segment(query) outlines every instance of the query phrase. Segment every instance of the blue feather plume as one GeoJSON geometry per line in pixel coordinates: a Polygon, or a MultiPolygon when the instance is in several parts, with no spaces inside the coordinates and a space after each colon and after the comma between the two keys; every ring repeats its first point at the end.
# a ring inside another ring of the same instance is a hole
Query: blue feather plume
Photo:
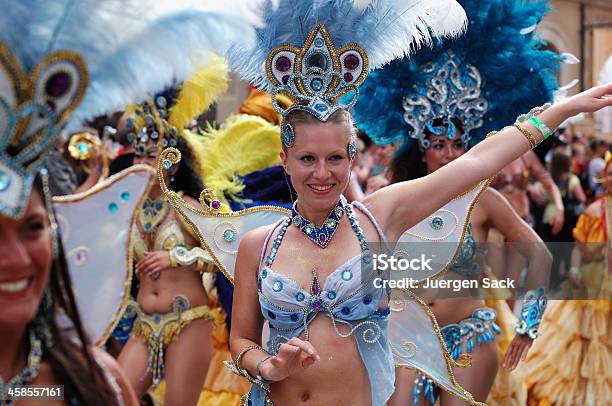
{"type": "Polygon", "coordinates": [[[261,7],[266,26],[256,30],[257,36],[254,46],[236,44],[231,48],[228,57],[231,68],[240,74],[243,79],[257,85],[260,89],[269,91],[273,88],[266,78],[265,62],[269,52],[274,48],[281,45],[291,45],[301,48],[313,26],[320,22],[325,24],[336,49],[349,44],[357,44],[362,47],[368,56],[370,68],[377,68],[396,58],[401,57],[417,49],[421,46],[431,44],[434,38],[457,35],[464,31],[466,21],[464,11],[455,0],[313,0],[309,1],[297,0],[263,0],[261,7]]]}
{"type": "Polygon", "coordinates": [[[462,65],[471,64],[479,70],[483,79],[482,91],[489,104],[483,127],[471,131],[472,145],[483,139],[488,132],[501,129],[513,123],[517,116],[536,106],[553,100],[553,92],[557,87],[556,73],[562,58],[553,52],[540,49],[544,43],[532,29],[535,24],[539,23],[549,8],[546,1],[541,0],[526,2],[522,0],[459,0],[467,14],[469,23],[466,34],[458,39],[439,40],[433,49],[422,49],[409,59],[404,58],[393,61],[382,69],[372,72],[360,88],[361,96],[353,114],[358,126],[363,130],[377,143],[381,145],[403,140],[406,148],[415,140],[411,138],[403,118],[404,112],[402,104],[404,96],[414,91],[412,86],[424,84],[425,77],[420,68],[423,64],[445,58],[447,50],[451,50],[462,65]]]}
{"type": "Polygon", "coordinates": [[[84,99],[71,117],[69,127],[76,126],[85,119],[119,109],[149,93],[160,91],[174,80],[181,81],[207,59],[209,50],[223,55],[234,42],[250,43],[254,37],[253,27],[258,21],[252,10],[248,10],[243,2],[228,0],[223,2],[186,0],[0,0],[0,27],[0,40],[8,47],[23,70],[29,74],[48,52],[69,50],[77,53],[85,60],[89,74],[89,84],[84,99]]]}

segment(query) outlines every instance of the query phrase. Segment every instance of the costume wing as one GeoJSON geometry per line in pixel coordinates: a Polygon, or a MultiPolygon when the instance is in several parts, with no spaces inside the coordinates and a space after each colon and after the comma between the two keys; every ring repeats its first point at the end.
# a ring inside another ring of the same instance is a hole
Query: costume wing
{"type": "MultiPolygon", "coordinates": [[[[431,379],[446,391],[473,405],[480,405],[470,393],[457,384],[451,367],[470,367],[472,358],[468,355],[461,355],[456,361],[452,359],[445,345],[437,322],[432,312],[424,302],[408,289],[393,289],[390,307],[390,318],[388,334],[396,366],[416,370],[431,379]]],[[[438,275],[450,267],[459,251],[469,222],[469,216],[474,205],[480,195],[491,181],[486,179],[467,192],[451,201],[431,215],[404,233],[393,251],[395,256],[419,257],[423,253],[428,258],[433,258],[430,271],[402,271],[401,276],[421,281],[438,275]]],[[[391,278],[396,279],[398,273],[392,273],[391,278]]]]}
{"type": "Polygon", "coordinates": [[[100,183],[84,193],[53,198],[53,203],[79,312],[86,331],[93,342],[99,345],[103,344],[115,327],[125,307],[131,285],[132,248],[131,229],[134,223],[136,208],[141,207],[154,174],[150,168],[137,164],[100,183]]]}
{"type": "Polygon", "coordinates": [[[187,223],[199,240],[203,248],[207,249],[218,267],[233,284],[234,278],[234,271],[238,247],[243,236],[250,230],[279,221],[283,217],[290,215],[290,210],[274,206],[258,206],[234,212],[225,209],[211,189],[205,189],[200,196],[201,207],[197,208],[192,205],[175,192],[169,189],[163,180],[163,175],[164,168],[180,162],[181,156],[180,151],[174,148],[166,148],[160,155],[158,162],[158,177],[162,189],[169,202],[187,223]]]}
{"type": "MultiPolygon", "coordinates": [[[[450,201],[444,206],[402,234],[393,252],[393,256],[397,258],[419,258],[422,254],[427,258],[432,258],[429,269],[415,270],[411,268],[401,271],[401,278],[411,278],[418,282],[437,276],[449,268],[458,254],[469,223],[469,216],[474,204],[489,184],[491,180],[483,180],[478,185],[450,201]]],[[[393,272],[391,276],[395,278],[400,274],[393,272]]]]}
{"type": "Polygon", "coordinates": [[[218,267],[233,284],[234,280],[234,273],[237,251],[242,237],[249,231],[259,227],[271,224],[290,214],[288,210],[274,206],[258,206],[235,212],[224,212],[214,213],[194,207],[172,191],[167,191],[166,196],[176,211],[183,217],[199,240],[203,248],[207,249],[218,267]]]}

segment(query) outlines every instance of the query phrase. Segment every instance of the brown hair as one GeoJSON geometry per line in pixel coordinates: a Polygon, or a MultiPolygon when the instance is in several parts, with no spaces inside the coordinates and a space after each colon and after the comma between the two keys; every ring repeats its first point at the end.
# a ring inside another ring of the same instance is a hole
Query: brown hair
{"type": "MultiPolygon", "coordinates": [[[[356,137],[357,131],[352,115],[347,110],[339,109],[332,113],[325,122],[330,122],[336,124],[343,124],[347,123],[349,128],[349,140],[356,137]]],[[[295,124],[300,123],[321,123],[321,121],[310,113],[304,110],[293,110],[284,118],[283,123],[291,124],[295,129],[295,124]]],[[[284,143],[281,143],[284,152],[287,153],[287,148],[284,143]]]]}
{"type": "MultiPolygon", "coordinates": [[[[53,261],[47,288],[51,295],[51,304],[49,309],[42,301],[37,314],[31,323],[30,327],[35,329],[48,328],[51,341],[43,340],[43,360],[48,362],[51,366],[53,373],[59,384],[64,385],[65,389],[64,395],[67,404],[75,401],[79,404],[98,406],[117,405],[117,399],[102,369],[95,360],[91,350],[91,344],[84,331],[78,311],[70,277],[62,245],[58,238],[58,255],[53,261]],[[69,322],[68,326],[59,326],[57,319],[58,314],[65,315],[69,322]]],[[[40,176],[35,179],[34,187],[44,199],[42,180],[40,176]]],[[[46,210],[53,210],[48,206],[46,210]]]]}

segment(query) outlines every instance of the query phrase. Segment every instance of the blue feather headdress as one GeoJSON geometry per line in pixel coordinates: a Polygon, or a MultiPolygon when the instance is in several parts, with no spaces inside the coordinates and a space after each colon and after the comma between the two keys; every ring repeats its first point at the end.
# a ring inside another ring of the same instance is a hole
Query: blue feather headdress
{"type": "Polygon", "coordinates": [[[459,0],[468,15],[469,25],[465,35],[457,39],[439,40],[433,49],[422,49],[412,57],[394,61],[382,69],[372,73],[361,87],[366,99],[355,108],[354,116],[358,126],[380,145],[402,141],[406,149],[417,139],[422,150],[428,146],[424,133],[425,129],[434,134],[446,133],[452,139],[456,133],[453,118],[462,124],[464,135],[463,140],[472,145],[483,139],[488,132],[512,124],[517,116],[533,105],[545,103],[552,100],[553,92],[557,87],[556,74],[561,57],[552,52],[540,49],[543,43],[533,31],[548,9],[547,1],[525,2],[521,0],[459,0]],[[442,126],[432,125],[435,118],[442,122],[442,126]],[[441,98],[440,94],[447,94],[449,98],[441,98]]]}
{"type": "Polygon", "coordinates": [[[205,1],[109,0],[26,0],[20,1],[0,0],[0,108],[0,214],[19,218],[27,203],[32,183],[41,165],[44,153],[49,151],[61,128],[67,125],[75,127],[84,119],[111,112],[148,93],[159,91],[174,80],[182,81],[211,50],[223,54],[234,41],[248,42],[253,36],[253,25],[238,15],[242,10],[230,1],[220,5],[205,1]]]}
{"type": "MultiPolygon", "coordinates": [[[[265,28],[257,30],[257,41],[254,47],[234,46],[228,56],[231,67],[245,79],[262,89],[273,93],[273,105],[283,117],[296,110],[305,111],[324,122],[337,110],[351,108],[358,98],[358,87],[365,79],[370,69],[380,67],[395,58],[403,56],[424,44],[431,44],[435,38],[460,34],[465,29],[465,13],[455,0],[328,0],[298,1],[282,0],[277,4],[271,1],[264,1],[263,12],[266,23],[265,28]],[[293,105],[285,110],[275,102],[275,94],[282,94],[292,99],[293,105]],[[348,102],[342,103],[340,98],[348,93],[348,102]]],[[[282,140],[287,147],[292,147],[295,135],[291,125],[282,121],[282,140]]],[[[349,146],[349,155],[354,157],[355,145],[349,146]]]]}

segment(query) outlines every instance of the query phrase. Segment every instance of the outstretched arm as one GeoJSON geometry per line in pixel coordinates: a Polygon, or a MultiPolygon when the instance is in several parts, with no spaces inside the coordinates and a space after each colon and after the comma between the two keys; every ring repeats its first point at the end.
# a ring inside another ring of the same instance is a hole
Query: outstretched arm
{"type": "MultiPolygon", "coordinates": [[[[364,201],[382,226],[390,241],[397,240],[402,233],[445,204],[450,200],[476,185],[479,181],[494,176],[506,165],[530,150],[531,146],[527,138],[516,127],[506,127],[494,136],[481,142],[461,157],[423,178],[391,185],[368,196],[364,201]]],[[[539,119],[552,129],[557,127],[568,118],[582,112],[593,112],[608,106],[612,106],[612,83],[593,88],[555,105],[538,115],[539,119]]],[[[539,144],[544,138],[538,130],[528,123],[523,123],[539,144]]]]}

